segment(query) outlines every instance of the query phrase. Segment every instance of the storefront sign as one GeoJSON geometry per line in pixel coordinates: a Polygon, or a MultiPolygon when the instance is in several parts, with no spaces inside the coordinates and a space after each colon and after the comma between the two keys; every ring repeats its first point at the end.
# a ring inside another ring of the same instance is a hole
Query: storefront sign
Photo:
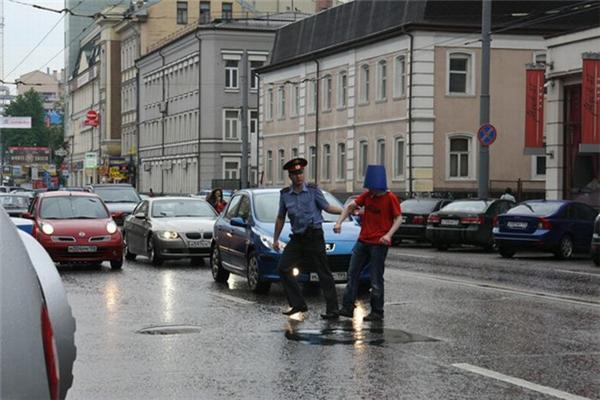
{"type": "Polygon", "coordinates": [[[97,154],[94,152],[85,153],[84,167],[87,169],[90,168],[92,169],[97,167],[97,154]]]}
{"type": "Polygon", "coordinates": [[[583,58],[582,83],[582,139],[578,150],[583,153],[600,153],[600,53],[584,53],[583,58]]]}
{"type": "Polygon", "coordinates": [[[525,127],[525,141],[524,154],[544,154],[544,115],[543,111],[544,103],[544,93],[545,73],[544,69],[537,67],[530,66],[526,72],[526,104],[525,127]]]}
{"type": "Polygon", "coordinates": [[[10,129],[31,129],[31,117],[0,117],[0,128],[5,129],[3,128],[10,129]]]}
{"type": "Polygon", "coordinates": [[[13,165],[17,164],[21,165],[40,164],[45,164],[49,163],[50,157],[50,149],[47,147],[21,146],[13,146],[8,148],[9,163],[13,165]]]}

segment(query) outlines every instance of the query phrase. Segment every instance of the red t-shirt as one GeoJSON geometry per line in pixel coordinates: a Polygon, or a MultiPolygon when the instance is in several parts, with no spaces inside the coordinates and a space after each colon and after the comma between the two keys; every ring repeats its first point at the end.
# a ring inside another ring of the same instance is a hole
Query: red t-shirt
{"type": "Polygon", "coordinates": [[[361,219],[361,231],[359,236],[359,240],[365,243],[372,244],[380,244],[378,240],[389,231],[393,224],[394,219],[401,214],[401,210],[399,202],[395,195],[389,191],[379,196],[374,195],[367,191],[354,200],[358,206],[364,206],[364,214],[361,219]]]}

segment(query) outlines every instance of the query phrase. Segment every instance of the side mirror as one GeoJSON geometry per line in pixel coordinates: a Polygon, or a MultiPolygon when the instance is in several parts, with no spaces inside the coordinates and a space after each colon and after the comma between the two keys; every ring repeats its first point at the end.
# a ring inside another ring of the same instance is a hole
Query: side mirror
{"type": "Polygon", "coordinates": [[[246,228],[248,225],[243,219],[239,217],[235,217],[230,220],[231,225],[233,226],[240,227],[246,228]]]}
{"type": "Polygon", "coordinates": [[[140,219],[146,219],[146,215],[144,214],[145,213],[139,212],[135,214],[134,213],[134,217],[140,219]]]}
{"type": "Polygon", "coordinates": [[[30,220],[34,219],[32,214],[30,212],[26,212],[21,215],[21,218],[28,219],[32,219],[30,220]]]}

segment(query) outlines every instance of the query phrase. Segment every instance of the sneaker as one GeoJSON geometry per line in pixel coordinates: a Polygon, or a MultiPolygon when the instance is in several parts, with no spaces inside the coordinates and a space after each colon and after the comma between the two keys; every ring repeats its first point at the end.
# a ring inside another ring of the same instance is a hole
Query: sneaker
{"type": "Polygon", "coordinates": [[[354,309],[343,307],[339,310],[339,315],[345,317],[349,318],[353,318],[354,309]]]}
{"type": "Polygon", "coordinates": [[[306,312],[308,311],[307,306],[301,306],[299,307],[291,307],[290,309],[283,312],[281,313],[288,316],[301,312],[306,312]]]}
{"type": "Polygon", "coordinates": [[[383,314],[372,312],[363,318],[364,321],[382,321],[383,319],[383,314]]]}

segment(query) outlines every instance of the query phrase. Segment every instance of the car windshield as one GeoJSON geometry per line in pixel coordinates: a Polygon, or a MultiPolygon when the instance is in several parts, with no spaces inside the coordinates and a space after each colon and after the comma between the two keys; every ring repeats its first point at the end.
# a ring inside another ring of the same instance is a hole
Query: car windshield
{"type": "Polygon", "coordinates": [[[102,219],[109,218],[108,212],[99,198],[91,197],[59,196],[61,197],[53,197],[42,199],[40,211],[40,217],[46,219],[102,219]]]}
{"type": "Polygon", "coordinates": [[[0,204],[6,209],[27,208],[29,203],[29,198],[22,196],[0,196],[0,204]]]}
{"type": "Polygon", "coordinates": [[[542,216],[547,216],[555,213],[564,203],[558,203],[550,202],[552,203],[534,202],[525,202],[527,203],[522,203],[511,209],[506,214],[520,214],[542,216]]]}
{"type": "Polygon", "coordinates": [[[401,202],[401,209],[402,213],[421,214],[427,214],[431,212],[435,207],[438,201],[433,199],[411,199],[401,202]]]}
{"type": "Polygon", "coordinates": [[[478,200],[476,201],[455,201],[449,204],[442,208],[442,211],[455,212],[459,212],[480,213],[485,211],[490,202],[482,200],[478,200]]]}
{"type": "Polygon", "coordinates": [[[95,187],[94,192],[100,196],[105,203],[138,203],[141,201],[138,195],[135,190],[131,187],[95,187]]]}
{"type": "Polygon", "coordinates": [[[152,217],[158,218],[191,217],[217,218],[217,215],[211,206],[206,202],[201,200],[187,199],[183,200],[164,200],[154,201],[152,204],[152,217]]]}
{"type": "MultiPolygon", "coordinates": [[[[271,192],[267,193],[259,193],[254,195],[254,204],[256,215],[256,219],[262,222],[270,223],[275,222],[278,213],[280,193],[278,192],[271,192]]],[[[342,204],[332,195],[328,192],[322,191],[327,202],[342,208],[342,204]]],[[[322,214],[324,222],[336,222],[338,217],[337,215],[331,214],[323,211],[322,214]]],[[[289,220],[286,215],[286,221],[289,222],[289,220]]]]}

